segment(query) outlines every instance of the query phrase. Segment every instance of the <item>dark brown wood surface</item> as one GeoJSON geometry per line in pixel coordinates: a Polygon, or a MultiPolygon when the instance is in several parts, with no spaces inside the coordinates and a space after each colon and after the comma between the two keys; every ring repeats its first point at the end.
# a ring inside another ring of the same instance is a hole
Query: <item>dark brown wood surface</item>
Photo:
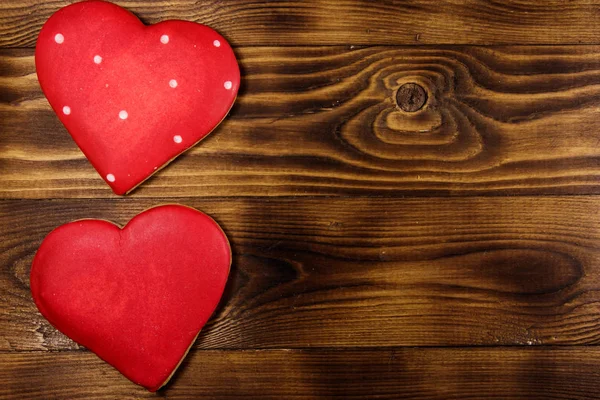
{"type": "Polygon", "coordinates": [[[113,369],[88,352],[36,353],[0,353],[0,398],[24,398],[113,399],[164,398],[171,399],[216,398],[251,399],[313,399],[317,397],[351,399],[371,398],[382,399],[407,399],[418,398],[448,400],[479,399],[562,399],[569,400],[597,398],[598,381],[600,376],[597,366],[600,352],[598,348],[573,346],[566,348],[452,348],[324,349],[223,351],[192,351],[184,362],[180,371],[164,391],[154,394],[136,388],[113,369]],[[68,375],[66,380],[56,378],[68,375]]]}
{"type": "MultiPolygon", "coordinates": [[[[236,49],[244,72],[242,91],[230,116],[211,136],[163,170],[133,193],[133,197],[367,195],[579,194],[600,194],[600,137],[598,103],[600,92],[600,46],[428,47],[385,47],[351,48],[337,47],[253,47],[236,49]],[[411,81],[420,84],[429,94],[424,107],[416,112],[404,112],[396,105],[398,88],[411,81]]],[[[6,198],[113,197],[112,192],[98,176],[55,116],[40,89],[35,74],[33,50],[5,50],[0,53],[0,126],[5,133],[0,148],[0,195],[6,198]]]]}
{"type": "Polygon", "coordinates": [[[72,1],[4,0],[0,5],[0,399],[229,398],[282,399],[286,398],[553,399],[599,399],[600,317],[600,0],[393,1],[333,0],[279,1],[117,1],[151,24],[168,18],[194,20],[216,28],[233,43],[243,72],[240,95],[228,118],[212,135],[126,197],[116,197],[95,173],[51,110],[36,81],[33,46],[40,27],[53,12],[72,1]],[[168,387],[153,395],[129,382],[112,368],[50,326],[36,310],[29,291],[29,266],[40,242],[54,227],[78,218],[101,218],[124,224],[143,209],[170,202],[195,207],[216,218],[230,238],[234,255],[231,277],[220,306],[168,387]]]}
{"type": "MultiPolygon", "coordinates": [[[[197,1],[173,0],[118,0],[117,3],[131,10],[146,23],[156,23],[166,19],[183,19],[207,24],[221,32],[233,45],[316,45],[351,44],[355,45],[396,44],[566,44],[597,43],[600,30],[598,23],[599,0],[425,0],[316,0],[294,1],[217,0],[197,1]]],[[[0,47],[32,47],[43,23],[54,11],[73,2],[66,0],[3,0],[1,6],[0,47]]]]}
{"type": "MultiPolygon", "coordinates": [[[[600,304],[600,223],[595,196],[565,197],[517,197],[423,198],[233,199],[204,200],[196,198],[172,199],[209,213],[223,226],[233,245],[234,259],[230,282],[220,308],[195,346],[206,349],[484,345],[600,344],[599,318],[600,304]]],[[[37,313],[28,289],[28,273],[32,258],[43,237],[56,226],[81,218],[109,219],[123,225],[136,214],[163,201],[108,198],[104,200],[1,200],[2,224],[7,227],[0,237],[0,262],[7,267],[0,276],[7,295],[0,297],[0,332],[4,332],[6,341],[0,343],[0,350],[69,350],[77,346],[53,330],[37,313]]]]}

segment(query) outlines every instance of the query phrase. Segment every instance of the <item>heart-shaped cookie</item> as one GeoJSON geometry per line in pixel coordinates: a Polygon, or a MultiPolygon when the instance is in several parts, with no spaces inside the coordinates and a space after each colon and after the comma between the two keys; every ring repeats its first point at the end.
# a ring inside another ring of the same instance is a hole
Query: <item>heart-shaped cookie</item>
{"type": "Polygon", "coordinates": [[[37,75],[43,91],[52,107],[75,141],[95,168],[116,194],[126,194],[181,153],[193,146],[213,130],[224,118],[234,103],[240,82],[240,72],[234,53],[224,38],[207,26],[185,21],[168,21],[146,26],[130,12],[116,5],[101,1],[85,1],[62,8],[49,18],[39,34],[35,55],[37,75]]]}
{"type": "Polygon", "coordinates": [[[154,391],[166,383],[190,348],[199,332],[215,309],[222,295],[230,269],[231,255],[228,240],[216,222],[206,215],[191,208],[175,205],[167,205],[150,209],[136,216],[123,228],[102,220],[81,220],[62,225],[53,231],[44,239],[33,261],[30,279],[33,298],[42,315],[56,328],[77,342],[94,352],[132,381],[154,391]]]}

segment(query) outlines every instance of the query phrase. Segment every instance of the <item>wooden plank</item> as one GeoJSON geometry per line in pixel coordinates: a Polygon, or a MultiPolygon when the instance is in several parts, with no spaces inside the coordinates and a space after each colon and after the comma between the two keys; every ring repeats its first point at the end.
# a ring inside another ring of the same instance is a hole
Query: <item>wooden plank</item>
{"type": "MultiPolygon", "coordinates": [[[[597,365],[600,349],[593,347],[550,348],[543,347],[529,349],[507,348],[405,348],[350,350],[333,349],[313,350],[227,351],[192,351],[167,387],[158,393],[159,397],[174,399],[206,398],[307,399],[340,397],[346,399],[366,398],[389,399],[409,398],[414,399],[571,399],[596,399],[600,386],[600,376],[597,365]]],[[[0,398],[138,399],[158,397],[129,382],[116,371],[89,352],[53,353],[0,353],[0,398]]]]}
{"type": "MultiPolygon", "coordinates": [[[[400,346],[600,344],[600,226],[598,197],[569,196],[565,197],[420,198],[264,199],[185,199],[180,203],[201,209],[217,219],[231,239],[234,256],[231,276],[220,308],[197,341],[197,348],[216,349],[400,346]]],[[[43,236],[59,225],[79,218],[102,218],[123,224],[140,211],[158,204],[156,200],[5,200],[0,202],[0,338],[0,350],[70,350],[78,347],[47,324],[33,305],[28,286],[29,267],[43,236]]]]}
{"type": "MultiPolygon", "coordinates": [[[[345,0],[270,1],[234,0],[211,2],[192,2],[180,0],[158,0],[150,1],[120,0],[114,2],[129,9],[147,23],[156,23],[166,19],[183,19],[207,24],[220,32],[235,45],[321,45],[344,44],[364,45],[387,44],[598,44],[600,35],[600,19],[597,11],[600,6],[599,0],[547,0],[542,3],[535,0],[506,0],[501,2],[477,0],[391,0],[385,1],[345,0]]],[[[34,46],[37,35],[43,23],[58,9],[73,2],[69,0],[54,0],[41,2],[34,0],[4,0],[0,6],[0,47],[13,47],[34,46]]]]}
{"type": "MultiPolygon", "coordinates": [[[[336,195],[444,195],[507,194],[600,194],[600,117],[600,46],[536,47],[371,48],[353,49],[338,47],[241,48],[238,52],[244,72],[242,93],[230,117],[208,138],[132,193],[136,197],[336,195]],[[417,82],[430,95],[424,108],[416,112],[403,112],[395,103],[397,89],[406,82],[417,82]]],[[[37,84],[31,50],[4,51],[0,57],[0,130],[2,137],[0,144],[0,198],[113,197],[112,193],[85,159],[49,107],[37,84]]]]}

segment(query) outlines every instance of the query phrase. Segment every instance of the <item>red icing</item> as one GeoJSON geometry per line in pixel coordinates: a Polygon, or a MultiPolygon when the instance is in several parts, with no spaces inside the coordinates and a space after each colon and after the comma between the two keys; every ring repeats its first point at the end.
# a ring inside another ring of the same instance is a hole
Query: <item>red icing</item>
{"type": "Polygon", "coordinates": [[[50,233],[42,243],[34,259],[31,271],[31,289],[35,303],[44,317],[59,330],[112,365],[132,381],[154,391],[164,384],[218,304],[225,286],[231,262],[231,252],[226,236],[211,218],[192,208],[174,205],[168,205],[150,209],[136,216],[122,229],[109,222],[100,220],[81,220],[62,225],[50,233]]]}
{"type": "Polygon", "coordinates": [[[239,87],[240,73],[233,51],[224,38],[207,26],[185,21],[167,21],[146,27],[130,12],[116,5],[100,1],[87,1],[64,7],[53,15],[43,26],[38,39],[35,57],[39,82],[52,107],[75,141],[99,173],[117,194],[125,194],[179,154],[193,145],[213,130],[227,114],[235,99],[239,87]],[[120,118],[121,111],[126,111],[127,119],[120,118]]]}

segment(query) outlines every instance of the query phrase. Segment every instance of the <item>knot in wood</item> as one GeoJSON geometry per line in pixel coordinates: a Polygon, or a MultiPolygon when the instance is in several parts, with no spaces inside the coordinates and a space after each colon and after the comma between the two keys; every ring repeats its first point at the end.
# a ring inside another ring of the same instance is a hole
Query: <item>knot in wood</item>
{"type": "Polygon", "coordinates": [[[423,87],[415,83],[406,83],[399,88],[396,97],[397,103],[400,108],[404,111],[409,112],[415,112],[421,109],[425,104],[428,98],[427,93],[423,87]]]}

